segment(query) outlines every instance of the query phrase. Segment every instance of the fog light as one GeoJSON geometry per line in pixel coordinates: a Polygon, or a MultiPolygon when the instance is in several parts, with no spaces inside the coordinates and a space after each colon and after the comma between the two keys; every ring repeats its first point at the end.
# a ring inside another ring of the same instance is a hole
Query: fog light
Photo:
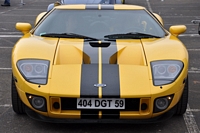
{"type": "Polygon", "coordinates": [[[167,108],[169,104],[168,100],[166,99],[168,98],[158,98],[157,100],[156,98],[155,104],[158,109],[163,110],[167,108]]]}
{"type": "Polygon", "coordinates": [[[168,108],[171,103],[173,99],[174,95],[173,94],[168,96],[158,98],[154,100],[154,111],[152,112],[156,113],[160,112],[168,108]]]}
{"type": "Polygon", "coordinates": [[[32,104],[34,108],[38,109],[42,108],[45,104],[45,102],[43,98],[39,97],[33,97],[32,100],[32,104]]]}
{"type": "Polygon", "coordinates": [[[26,93],[27,98],[32,107],[37,110],[45,112],[47,111],[46,99],[44,97],[40,96],[38,96],[26,93]]]}

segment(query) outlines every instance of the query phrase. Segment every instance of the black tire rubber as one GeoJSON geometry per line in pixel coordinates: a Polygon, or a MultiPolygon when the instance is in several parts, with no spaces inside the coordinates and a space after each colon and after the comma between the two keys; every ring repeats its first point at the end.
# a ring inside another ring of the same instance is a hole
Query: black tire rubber
{"type": "Polygon", "coordinates": [[[178,115],[182,115],[186,112],[188,100],[188,93],[189,89],[188,76],[185,82],[185,86],[181,97],[179,101],[176,106],[177,106],[177,109],[175,114],[178,115]]]}
{"type": "Polygon", "coordinates": [[[12,105],[13,111],[18,114],[25,114],[25,106],[23,102],[21,100],[18,94],[17,89],[15,85],[15,82],[13,77],[12,75],[11,87],[11,91],[12,105]]]}

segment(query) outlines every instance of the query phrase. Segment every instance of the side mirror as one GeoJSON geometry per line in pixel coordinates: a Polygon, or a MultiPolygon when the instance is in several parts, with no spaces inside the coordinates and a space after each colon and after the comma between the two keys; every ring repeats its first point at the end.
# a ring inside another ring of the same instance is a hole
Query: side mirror
{"type": "Polygon", "coordinates": [[[170,33],[174,35],[174,36],[178,36],[180,34],[184,33],[186,31],[187,27],[184,25],[173,25],[175,26],[171,26],[169,29],[170,33]]]}
{"type": "Polygon", "coordinates": [[[47,12],[51,10],[55,7],[61,5],[62,2],[63,4],[64,2],[65,1],[61,1],[61,3],[60,2],[57,1],[54,3],[49,4],[47,8],[47,12]]]}
{"type": "Polygon", "coordinates": [[[24,35],[25,34],[28,33],[31,29],[32,27],[30,23],[16,23],[16,26],[15,26],[17,30],[21,31],[24,35]]]}
{"type": "Polygon", "coordinates": [[[155,13],[153,13],[156,18],[158,19],[160,23],[164,26],[164,24],[163,20],[160,15],[159,15],[155,13]]]}
{"type": "Polygon", "coordinates": [[[47,12],[43,12],[41,13],[36,17],[35,24],[36,25],[39,21],[46,13],[47,12]]]}

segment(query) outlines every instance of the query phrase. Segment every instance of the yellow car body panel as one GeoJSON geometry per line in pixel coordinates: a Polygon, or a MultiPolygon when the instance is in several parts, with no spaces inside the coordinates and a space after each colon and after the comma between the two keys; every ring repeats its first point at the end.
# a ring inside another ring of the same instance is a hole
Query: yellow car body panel
{"type": "Polygon", "coordinates": [[[54,64],[57,65],[74,64],[82,64],[83,59],[84,61],[83,55],[84,55],[82,51],[83,51],[83,40],[81,39],[77,40],[79,39],[61,39],[56,53],[55,60],[54,64]],[[66,45],[66,43],[68,44],[70,45],[66,45]]]}
{"type": "Polygon", "coordinates": [[[118,64],[123,64],[136,65],[140,65],[145,66],[146,64],[145,56],[144,53],[140,40],[117,40],[117,46],[118,50],[117,59],[118,64]],[[131,57],[134,60],[130,60],[131,57]],[[133,51],[135,52],[132,52],[133,51]]]}
{"type": "Polygon", "coordinates": [[[145,54],[146,52],[147,61],[150,60],[159,60],[160,58],[165,59],[171,59],[178,60],[176,59],[183,60],[188,60],[188,56],[187,51],[185,47],[183,47],[183,44],[178,40],[175,37],[171,36],[166,38],[155,40],[157,39],[143,39],[142,42],[144,45],[144,47],[146,50],[145,54]],[[160,45],[160,43],[162,40],[162,45],[160,45]],[[175,50],[176,52],[173,51],[175,50]],[[161,53],[163,54],[160,54],[161,53]]]}
{"type": "Polygon", "coordinates": [[[13,49],[14,49],[13,54],[13,58],[16,62],[19,58],[20,59],[24,58],[24,55],[26,55],[25,59],[26,58],[39,58],[44,59],[53,60],[54,57],[55,56],[48,53],[54,53],[57,46],[57,40],[59,39],[51,38],[43,38],[35,36],[31,36],[30,34],[27,34],[21,38],[20,45],[15,45],[13,49]],[[40,44],[42,43],[43,45],[40,44]],[[30,48],[31,46],[31,50],[30,48]]]}
{"type": "Polygon", "coordinates": [[[81,74],[80,76],[81,70],[81,65],[57,65],[53,66],[53,71],[51,81],[50,79],[51,84],[50,91],[49,90],[50,95],[55,96],[62,96],[60,97],[67,95],[70,97],[80,97],[80,84],[81,74]],[[62,76],[62,79],[59,78],[62,76]],[[58,89],[55,89],[56,88],[58,89]]]}

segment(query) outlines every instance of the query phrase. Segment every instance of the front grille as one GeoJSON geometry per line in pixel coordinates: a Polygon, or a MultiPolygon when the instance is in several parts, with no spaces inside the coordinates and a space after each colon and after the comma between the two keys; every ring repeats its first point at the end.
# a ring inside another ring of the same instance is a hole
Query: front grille
{"type": "Polygon", "coordinates": [[[76,110],[77,108],[77,99],[75,98],[61,98],[61,110],[76,110]]]}
{"type": "Polygon", "coordinates": [[[125,101],[125,110],[128,111],[139,111],[140,103],[140,99],[138,98],[126,98],[125,101]]]}
{"type": "MultiPolygon", "coordinates": [[[[140,98],[125,98],[125,109],[121,109],[119,110],[126,111],[139,111],[140,107],[140,98]]],[[[77,109],[77,98],[61,98],[61,110],[79,110],[81,109],[77,109]]],[[[94,110],[100,110],[98,109],[91,109],[94,110]]],[[[112,110],[118,110],[116,109],[109,109],[112,110]]]]}

